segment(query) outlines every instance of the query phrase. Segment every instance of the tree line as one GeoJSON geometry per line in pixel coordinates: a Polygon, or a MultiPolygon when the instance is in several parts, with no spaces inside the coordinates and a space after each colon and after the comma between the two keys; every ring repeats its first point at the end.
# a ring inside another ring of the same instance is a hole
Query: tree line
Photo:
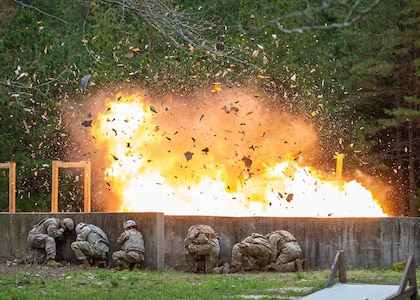
{"type": "MultiPolygon", "coordinates": [[[[325,152],[346,154],[346,168],[350,171],[358,169],[396,187],[391,206],[393,215],[420,216],[420,160],[419,17],[420,10],[417,0],[324,1],[218,0],[199,4],[191,0],[166,1],[137,0],[117,1],[58,0],[49,2],[40,0],[7,0],[2,2],[0,36],[0,161],[17,161],[17,211],[44,211],[50,208],[51,160],[63,160],[67,150],[73,147],[59,113],[68,98],[84,98],[80,79],[89,74],[97,89],[115,82],[132,82],[161,94],[175,90],[188,94],[206,83],[221,81],[226,85],[251,82],[270,95],[289,95],[281,103],[296,113],[308,115],[317,127],[325,152]]],[[[71,211],[80,206],[77,199],[82,187],[75,183],[74,174],[70,172],[63,175],[60,191],[69,201],[63,205],[71,211]]],[[[7,191],[7,170],[0,170],[0,185],[7,191]]],[[[4,192],[0,197],[0,210],[7,211],[8,196],[4,192]]]]}

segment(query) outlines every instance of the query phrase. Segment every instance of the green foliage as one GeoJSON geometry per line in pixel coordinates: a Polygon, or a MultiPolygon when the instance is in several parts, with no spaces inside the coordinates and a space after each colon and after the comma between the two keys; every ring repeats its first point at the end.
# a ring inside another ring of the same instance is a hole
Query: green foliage
{"type": "MultiPolygon", "coordinates": [[[[192,18],[186,22],[191,26],[214,23],[202,33],[209,46],[224,53],[215,55],[199,49],[175,36],[179,47],[160,34],[135,12],[104,1],[32,0],[29,4],[37,10],[8,1],[5,10],[13,12],[0,33],[0,71],[7,79],[0,90],[0,161],[14,161],[18,162],[17,195],[18,210],[49,210],[50,204],[51,161],[65,159],[65,154],[70,145],[59,114],[67,99],[80,97],[80,79],[87,74],[92,75],[87,88],[90,92],[112,84],[129,83],[147,88],[155,93],[189,93],[219,80],[225,85],[245,85],[249,83],[273,97],[274,105],[305,117],[316,126],[322,141],[322,150],[329,159],[334,152],[345,152],[348,169],[368,167],[372,174],[383,174],[383,170],[392,169],[401,155],[397,150],[408,146],[408,140],[403,140],[401,145],[396,145],[397,130],[403,130],[403,139],[409,135],[404,130],[408,120],[418,122],[419,87],[418,22],[416,1],[384,1],[362,21],[347,29],[332,29],[325,31],[305,31],[301,34],[285,35],[279,26],[294,28],[309,24],[329,24],[341,21],[346,14],[343,7],[336,7],[310,14],[304,14],[305,18],[284,17],[291,13],[318,5],[319,1],[288,1],[219,0],[200,3],[190,0],[179,0],[171,3],[174,8],[192,18]]],[[[60,198],[65,199],[61,210],[79,210],[82,180],[75,183],[75,174],[68,174],[60,184],[60,198]]],[[[1,210],[7,207],[7,193],[0,195],[1,210]]],[[[418,139],[419,131],[417,126],[413,132],[418,139]]],[[[386,180],[395,179],[392,171],[386,180]]],[[[416,185],[420,179],[417,172],[416,185]]]]}
{"type": "MultiPolygon", "coordinates": [[[[378,174],[382,172],[384,164],[395,170],[397,165],[400,170],[403,161],[408,162],[400,150],[412,145],[413,140],[409,141],[408,126],[407,122],[418,120],[419,116],[418,108],[413,104],[418,98],[418,78],[415,74],[417,56],[412,54],[419,52],[412,40],[418,40],[418,34],[416,30],[416,6],[412,1],[400,2],[385,1],[366,20],[347,30],[343,31],[345,43],[342,49],[345,55],[340,58],[340,63],[346,68],[340,79],[350,89],[349,97],[351,110],[362,119],[355,124],[360,124],[363,119],[364,134],[360,135],[355,126],[353,143],[365,147],[365,159],[370,162],[372,171],[378,174]]],[[[409,173],[398,172],[398,177],[394,176],[395,172],[388,172],[386,180],[398,181],[400,186],[409,186],[408,181],[419,183],[417,179],[408,179],[409,173]]],[[[405,208],[405,214],[412,214],[414,210],[401,201],[398,205],[405,208]]],[[[410,150],[414,157],[420,157],[416,147],[410,150]]],[[[413,128],[414,138],[420,134],[418,128],[413,128]]]]}

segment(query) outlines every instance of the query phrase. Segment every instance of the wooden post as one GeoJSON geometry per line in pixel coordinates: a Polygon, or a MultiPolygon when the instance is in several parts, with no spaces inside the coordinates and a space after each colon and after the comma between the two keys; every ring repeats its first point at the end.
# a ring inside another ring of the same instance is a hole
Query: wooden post
{"type": "Polygon", "coordinates": [[[52,164],[52,191],[51,208],[51,212],[58,212],[58,188],[59,168],[84,168],[84,212],[91,212],[91,191],[90,187],[91,183],[91,165],[90,161],[71,162],[53,161],[52,164]]]}
{"type": "Polygon", "coordinates": [[[16,211],[16,162],[7,162],[5,163],[0,163],[0,169],[9,169],[9,212],[11,213],[15,213],[16,211]]]}

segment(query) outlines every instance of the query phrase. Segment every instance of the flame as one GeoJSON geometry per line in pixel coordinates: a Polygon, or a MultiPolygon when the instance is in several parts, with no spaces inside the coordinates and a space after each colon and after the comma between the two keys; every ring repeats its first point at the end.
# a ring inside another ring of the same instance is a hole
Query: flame
{"type": "Polygon", "coordinates": [[[99,113],[92,129],[94,137],[106,154],[105,161],[105,179],[120,199],[120,211],[161,212],[171,215],[259,216],[273,216],[344,217],[348,216],[367,217],[386,216],[370,192],[355,180],[349,181],[327,179],[323,173],[307,164],[316,159],[317,137],[315,130],[303,121],[270,107],[260,96],[232,90],[222,92],[219,88],[217,93],[210,91],[195,97],[178,99],[172,98],[155,100],[143,93],[120,93],[105,100],[105,110],[99,113]]]}

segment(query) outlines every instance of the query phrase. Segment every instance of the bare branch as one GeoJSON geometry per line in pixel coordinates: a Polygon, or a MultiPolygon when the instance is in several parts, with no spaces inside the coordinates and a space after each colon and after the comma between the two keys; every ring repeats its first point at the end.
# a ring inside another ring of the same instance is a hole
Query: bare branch
{"type": "MultiPolygon", "coordinates": [[[[216,48],[217,41],[209,38],[208,31],[220,28],[220,26],[210,20],[209,16],[196,18],[192,13],[173,7],[172,2],[168,0],[100,0],[100,1],[120,6],[124,11],[129,10],[137,14],[149,25],[170,41],[176,46],[182,49],[198,49],[203,50],[216,57],[222,57],[238,62],[248,64],[249,63],[232,56],[226,50],[221,51],[216,48]]],[[[264,28],[275,25],[282,32],[287,34],[300,33],[311,30],[325,30],[335,28],[342,28],[352,26],[382,2],[382,0],[371,0],[367,2],[360,0],[324,0],[317,6],[309,6],[301,10],[279,16],[270,20],[261,26],[245,29],[241,23],[236,26],[242,33],[261,32],[264,28]],[[312,20],[321,13],[332,9],[341,10],[345,12],[342,16],[338,16],[342,21],[329,24],[307,24],[308,20],[312,20]],[[304,25],[294,28],[289,28],[284,23],[288,21],[298,21],[304,25]]],[[[91,2],[88,0],[80,0],[78,1],[91,2]]],[[[313,1],[312,4],[318,3],[313,1]]]]}
{"type": "Polygon", "coordinates": [[[68,22],[58,17],[47,13],[39,9],[38,8],[31,5],[26,4],[21,1],[16,0],[12,0],[16,3],[24,7],[36,10],[37,11],[42,14],[55,19],[66,24],[68,24],[68,22]]]}
{"type": "Polygon", "coordinates": [[[220,28],[220,26],[201,17],[196,17],[192,14],[173,7],[169,5],[170,1],[163,0],[159,1],[153,0],[100,0],[104,2],[121,6],[123,10],[130,10],[138,15],[150,26],[176,46],[187,51],[191,51],[194,49],[200,49],[216,57],[223,57],[230,60],[249,65],[250,63],[230,55],[229,52],[218,50],[216,46],[218,42],[214,39],[210,39],[206,32],[220,28]]]}
{"type": "Polygon", "coordinates": [[[280,16],[270,20],[261,26],[251,29],[254,31],[258,31],[275,24],[280,31],[287,34],[300,33],[311,30],[326,30],[334,28],[339,28],[350,27],[360,20],[363,16],[369,13],[383,1],[381,0],[371,0],[372,2],[368,5],[362,7],[362,0],[330,0],[328,1],[324,1],[319,6],[313,7],[308,7],[302,10],[280,16]],[[337,22],[329,24],[312,24],[295,28],[289,28],[283,23],[288,20],[299,20],[303,22],[310,17],[333,8],[346,8],[347,13],[341,22],[337,22]]]}

